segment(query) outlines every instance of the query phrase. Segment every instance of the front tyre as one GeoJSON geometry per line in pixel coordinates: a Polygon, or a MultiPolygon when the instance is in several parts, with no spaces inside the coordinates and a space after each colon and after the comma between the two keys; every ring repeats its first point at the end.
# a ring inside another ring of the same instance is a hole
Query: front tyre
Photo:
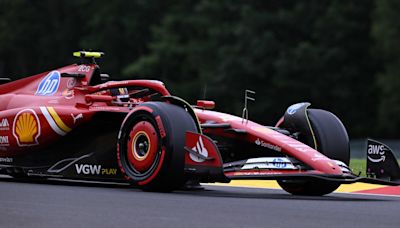
{"type": "Polygon", "coordinates": [[[322,180],[277,180],[278,183],[282,189],[291,194],[295,195],[316,196],[320,196],[325,195],[331,193],[337,189],[340,185],[339,183],[334,183],[322,180]]]}
{"type": "Polygon", "coordinates": [[[310,109],[307,110],[310,123],[316,137],[317,143],[317,150],[319,151],[328,157],[335,160],[339,160],[343,162],[348,166],[350,162],[350,147],[348,134],[343,124],[338,117],[337,117],[332,113],[324,110],[318,109],[310,109]]]}
{"type": "MultiPolygon", "coordinates": [[[[318,109],[307,109],[309,127],[311,128],[315,138],[315,140],[313,140],[312,135],[302,134],[307,135],[306,142],[316,142],[314,143],[308,143],[310,147],[313,147],[323,154],[332,159],[341,161],[348,165],[350,160],[350,155],[349,138],[346,130],[340,119],[330,112],[318,109]]],[[[286,191],[294,195],[322,196],[330,193],[336,190],[340,185],[340,183],[331,182],[323,180],[278,180],[278,184],[286,191]]],[[[301,129],[297,129],[302,133],[301,129]]],[[[300,124],[294,124],[298,126],[300,124]]]]}

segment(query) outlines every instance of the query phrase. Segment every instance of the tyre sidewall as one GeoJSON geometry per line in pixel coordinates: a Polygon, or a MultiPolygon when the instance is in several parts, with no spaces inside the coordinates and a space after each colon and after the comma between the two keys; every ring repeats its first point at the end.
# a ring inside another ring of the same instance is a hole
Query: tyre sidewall
{"type": "Polygon", "coordinates": [[[119,142],[119,151],[121,152],[119,157],[120,165],[124,170],[125,176],[131,183],[145,190],[154,191],[170,191],[180,187],[184,184],[184,157],[185,131],[197,131],[193,119],[188,115],[184,109],[177,106],[166,103],[158,102],[150,102],[140,105],[146,107],[145,109],[139,109],[129,114],[125,121],[121,130],[121,134],[119,142]],[[159,153],[162,153],[158,170],[154,170],[153,176],[149,175],[148,179],[140,180],[134,177],[134,173],[130,172],[125,154],[127,152],[126,147],[128,133],[134,124],[138,122],[141,115],[145,115],[149,117],[151,123],[156,128],[159,139],[159,153]]]}
{"type": "Polygon", "coordinates": [[[340,120],[332,113],[324,110],[316,109],[308,109],[308,116],[317,141],[317,150],[321,152],[328,157],[335,160],[339,160],[343,162],[348,165],[350,161],[350,155],[349,138],[346,130],[344,126],[340,120]]]}

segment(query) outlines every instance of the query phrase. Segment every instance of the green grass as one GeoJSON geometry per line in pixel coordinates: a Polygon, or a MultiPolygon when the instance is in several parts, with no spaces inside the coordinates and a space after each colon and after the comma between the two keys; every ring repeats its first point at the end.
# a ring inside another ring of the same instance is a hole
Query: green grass
{"type": "Polygon", "coordinates": [[[351,159],[350,162],[350,168],[351,168],[353,173],[358,175],[361,171],[361,175],[363,176],[366,176],[366,159],[351,159]]]}
{"type": "MultiPolygon", "coordinates": [[[[351,168],[353,173],[358,175],[361,171],[361,176],[366,176],[366,159],[351,159],[350,162],[350,168],[351,168]]],[[[400,164],[400,160],[398,160],[399,165],[400,164]]]]}

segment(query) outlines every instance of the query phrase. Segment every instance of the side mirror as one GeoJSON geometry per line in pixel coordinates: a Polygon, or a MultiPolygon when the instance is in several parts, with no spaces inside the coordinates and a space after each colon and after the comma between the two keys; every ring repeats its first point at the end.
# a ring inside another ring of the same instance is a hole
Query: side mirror
{"type": "Polygon", "coordinates": [[[112,96],[104,95],[93,95],[89,94],[91,95],[85,95],[85,101],[88,103],[98,102],[102,102],[111,103],[112,102],[114,98],[112,96]]]}
{"type": "Polygon", "coordinates": [[[215,107],[215,102],[213,101],[202,100],[198,100],[197,103],[197,105],[195,105],[199,108],[206,109],[214,109],[215,107]]]}

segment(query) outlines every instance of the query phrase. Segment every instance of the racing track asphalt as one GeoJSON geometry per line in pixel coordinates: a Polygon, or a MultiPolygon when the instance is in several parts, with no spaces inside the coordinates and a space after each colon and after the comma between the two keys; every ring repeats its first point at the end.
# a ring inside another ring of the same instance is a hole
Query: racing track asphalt
{"type": "Polygon", "coordinates": [[[145,192],[125,186],[109,185],[94,183],[80,183],[55,181],[37,182],[21,182],[6,178],[0,178],[0,227],[160,227],[205,227],[308,227],[400,227],[400,197],[361,195],[337,193],[322,197],[298,197],[287,194],[281,190],[215,186],[205,186],[205,191],[180,191],[172,193],[159,193],[145,192]]]}

